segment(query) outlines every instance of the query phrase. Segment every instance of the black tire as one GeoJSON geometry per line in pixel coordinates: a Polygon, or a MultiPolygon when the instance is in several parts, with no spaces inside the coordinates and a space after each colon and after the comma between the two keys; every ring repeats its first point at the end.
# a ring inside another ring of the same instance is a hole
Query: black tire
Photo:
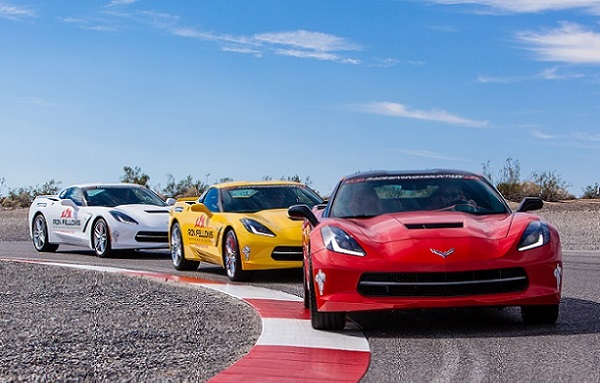
{"type": "Polygon", "coordinates": [[[196,261],[191,261],[185,258],[185,250],[181,233],[180,225],[176,223],[171,227],[170,244],[170,249],[173,267],[177,270],[186,271],[193,271],[197,270],[200,262],[196,261]]]}
{"type": "Polygon", "coordinates": [[[48,230],[45,218],[41,213],[35,216],[32,223],[32,241],[35,249],[39,252],[54,252],[58,249],[59,245],[57,244],[52,244],[48,242],[48,230]]]}
{"type": "Polygon", "coordinates": [[[238,282],[247,280],[250,274],[242,269],[242,265],[237,237],[234,230],[230,229],[225,234],[223,246],[223,259],[224,265],[228,278],[232,281],[238,282]]]}
{"type": "Polygon", "coordinates": [[[310,281],[308,282],[309,286],[310,308],[311,324],[314,329],[321,330],[331,330],[329,331],[344,330],[346,319],[346,312],[321,312],[317,311],[316,294],[313,282],[312,284],[313,276],[312,267],[310,267],[310,274],[309,272],[310,281]]]}
{"type": "Polygon", "coordinates": [[[307,278],[304,265],[303,266],[303,278],[304,296],[304,300],[303,298],[304,304],[304,308],[309,310],[310,306],[310,298],[309,294],[310,294],[308,287],[307,278]]]}
{"type": "Polygon", "coordinates": [[[110,233],[109,228],[107,222],[103,218],[99,218],[98,220],[94,222],[92,233],[92,246],[96,255],[100,258],[105,258],[110,257],[113,253],[111,242],[110,233]]]}
{"type": "Polygon", "coordinates": [[[522,319],[525,324],[555,324],[558,318],[559,312],[559,305],[557,304],[555,305],[545,305],[523,306],[521,307],[521,311],[522,319]]]}

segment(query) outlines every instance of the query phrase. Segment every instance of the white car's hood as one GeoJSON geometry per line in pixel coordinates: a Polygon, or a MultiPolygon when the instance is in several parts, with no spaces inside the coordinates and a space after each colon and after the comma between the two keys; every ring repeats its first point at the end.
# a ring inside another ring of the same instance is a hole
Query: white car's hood
{"type": "Polygon", "coordinates": [[[164,206],[166,207],[159,206],[138,204],[136,205],[120,205],[111,209],[124,213],[139,222],[151,226],[163,226],[165,231],[168,223],[170,207],[164,206]]]}

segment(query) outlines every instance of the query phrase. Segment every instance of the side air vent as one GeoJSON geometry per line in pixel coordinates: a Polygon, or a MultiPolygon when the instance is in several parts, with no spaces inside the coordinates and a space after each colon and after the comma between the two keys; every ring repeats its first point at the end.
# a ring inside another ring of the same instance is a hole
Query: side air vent
{"type": "Polygon", "coordinates": [[[449,223],[423,223],[409,224],[405,224],[406,228],[411,230],[416,229],[435,229],[458,228],[462,228],[464,223],[460,222],[451,222],[449,223]]]}

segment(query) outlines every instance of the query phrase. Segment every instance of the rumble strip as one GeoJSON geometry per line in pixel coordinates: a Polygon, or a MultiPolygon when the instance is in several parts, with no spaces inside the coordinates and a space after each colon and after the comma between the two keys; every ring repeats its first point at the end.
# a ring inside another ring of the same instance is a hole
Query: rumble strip
{"type": "Polygon", "coordinates": [[[368,343],[361,331],[350,320],[346,324],[346,328],[340,332],[326,332],[312,329],[308,310],[304,309],[302,299],[297,296],[274,290],[240,284],[231,284],[190,277],[159,273],[129,270],[110,267],[30,260],[9,260],[28,263],[40,263],[48,265],[122,274],[187,284],[219,291],[246,302],[254,308],[262,319],[262,332],[257,342],[247,355],[208,381],[210,383],[239,382],[321,382],[325,380],[336,382],[358,382],[367,371],[370,359],[370,351],[368,343]]]}

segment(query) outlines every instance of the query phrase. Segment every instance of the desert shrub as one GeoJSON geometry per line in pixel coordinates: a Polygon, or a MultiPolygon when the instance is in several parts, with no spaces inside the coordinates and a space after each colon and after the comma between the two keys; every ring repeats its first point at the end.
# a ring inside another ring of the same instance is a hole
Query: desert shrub
{"type": "MultiPolygon", "coordinates": [[[[551,201],[551,202],[576,198],[567,191],[569,185],[554,171],[547,171],[540,173],[533,173],[530,180],[522,181],[520,174],[520,164],[518,160],[514,160],[511,157],[507,158],[504,166],[499,173],[499,181],[495,184],[498,191],[507,199],[514,202],[520,201],[523,197],[534,196],[539,197],[546,201],[551,201]]],[[[490,182],[494,183],[489,162],[483,164],[483,174],[490,182]]]]}
{"type": "Polygon", "coordinates": [[[595,183],[594,185],[588,185],[584,190],[583,194],[581,198],[586,199],[595,199],[600,198],[600,187],[599,183],[595,183]]]}
{"type": "Polygon", "coordinates": [[[120,179],[123,182],[128,183],[132,183],[144,186],[147,186],[150,177],[146,174],[141,171],[141,168],[137,167],[137,166],[133,168],[126,166],[123,168],[124,174],[120,179]]]}
{"type": "Polygon", "coordinates": [[[36,196],[56,194],[60,191],[60,183],[52,179],[44,184],[33,187],[32,186],[9,190],[8,195],[1,199],[1,206],[4,208],[21,208],[28,207],[36,196]]]}
{"type": "Polygon", "coordinates": [[[515,201],[521,200],[524,196],[522,188],[523,184],[520,179],[520,164],[518,160],[515,161],[510,157],[506,159],[505,166],[501,169],[498,183],[496,185],[497,188],[507,200],[515,201]]]}
{"type": "Polygon", "coordinates": [[[185,178],[179,181],[176,181],[172,174],[167,174],[167,186],[159,193],[167,196],[176,198],[187,197],[199,196],[201,194],[207,189],[207,185],[198,180],[194,180],[190,174],[185,178]]]}
{"type": "Polygon", "coordinates": [[[569,185],[554,171],[550,172],[546,171],[542,173],[532,173],[533,182],[539,187],[539,197],[546,201],[555,202],[562,200],[573,199],[576,198],[568,192],[567,189],[569,185]]]}

